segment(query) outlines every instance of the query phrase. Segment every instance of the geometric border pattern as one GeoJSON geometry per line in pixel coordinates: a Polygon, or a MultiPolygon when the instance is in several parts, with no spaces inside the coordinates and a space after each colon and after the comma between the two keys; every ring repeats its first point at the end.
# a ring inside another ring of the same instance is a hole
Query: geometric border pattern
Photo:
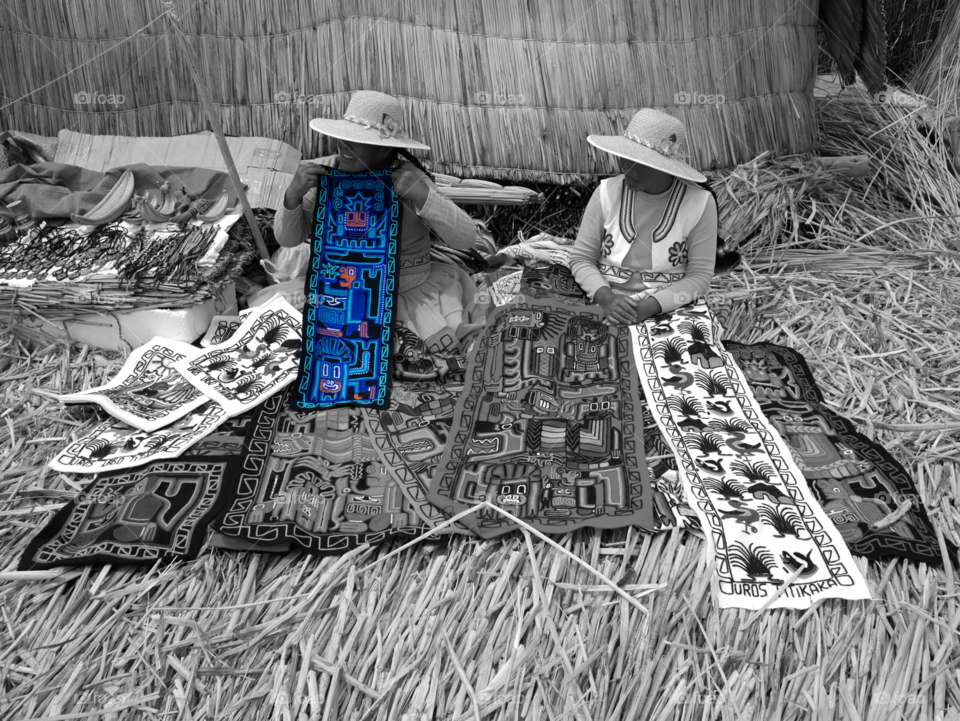
{"type": "Polygon", "coordinates": [[[59,510],[38,535],[33,538],[20,559],[19,570],[37,570],[72,565],[109,564],[139,564],[195,558],[204,539],[207,526],[218,514],[229,497],[236,470],[236,458],[182,458],[158,461],[136,470],[105,474],[95,480],[75,499],[59,510]],[[165,547],[146,542],[126,543],[104,540],[76,555],[64,554],[85,518],[87,506],[102,497],[115,495],[115,489],[131,487],[157,473],[200,474],[206,479],[203,493],[187,516],[177,524],[171,543],[165,547]]]}
{"type": "Polygon", "coordinates": [[[280,417],[290,402],[287,390],[271,397],[258,408],[248,430],[236,485],[236,491],[227,508],[215,522],[214,529],[225,535],[267,545],[291,541],[309,553],[318,555],[342,553],[365,543],[376,544],[395,538],[411,538],[426,532],[426,528],[418,518],[417,525],[378,531],[352,533],[334,532],[312,533],[292,523],[270,524],[250,524],[246,522],[248,512],[255,502],[257,490],[271,456],[270,452],[280,417]]]}
{"type": "MultiPolygon", "coordinates": [[[[892,505],[897,506],[909,499],[914,501],[907,517],[920,537],[915,539],[905,538],[898,534],[863,526],[863,537],[847,543],[854,554],[877,560],[894,555],[937,566],[942,566],[943,558],[936,534],[915,484],[909,473],[887,450],[858,431],[853,423],[833,410],[826,404],[812,372],[803,356],[793,349],[771,343],[747,344],[728,341],[724,344],[734,359],[757,352],[776,356],[780,363],[792,370],[798,392],[791,403],[801,403],[811,412],[821,417],[838,437],[856,453],[857,458],[869,461],[881,475],[893,492],[892,505]]],[[[956,548],[948,542],[949,550],[956,555],[956,548]]],[[[761,399],[760,406],[762,410],[765,404],[761,399]]]]}
{"type": "MultiPolygon", "coordinates": [[[[608,510],[601,515],[572,520],[538,515],[523,520],[544,533],[564,533],[584,527],[611,528],[634,526],[650,531],[654,530],[656,523],[652,488],[644,456],[642,425],[639,403],[641,393],[634,368],[630,337],[625,330],[613,326],[608,332],[615,334],[619,377],[622,385],[617,389],[616,397],[622,408],[620,424],[622,435],[624,468],[627,478],[627,504],[622,510],[608,510]]],[[[477,420],[475,413],[486,384],[483,374],[487,354],[490,350],[491,338],[500,318],[526,310],[600,318],[600,311],[594,307],[574,306],[552,299],[532,300],[499,308],[488,319],[487,329],[478,340],[470,357],[466,390],[458,402],[444,454],[431,485],[428,497],[449,516],[467,509],[470,505],[453,498],[453,486],[466,460],[467,448],[477,420]]],[[[516,524],[498,514],[470,515],[460,523],[471,527],[481,538],[491,538],[519,528],[516,524]]]]}

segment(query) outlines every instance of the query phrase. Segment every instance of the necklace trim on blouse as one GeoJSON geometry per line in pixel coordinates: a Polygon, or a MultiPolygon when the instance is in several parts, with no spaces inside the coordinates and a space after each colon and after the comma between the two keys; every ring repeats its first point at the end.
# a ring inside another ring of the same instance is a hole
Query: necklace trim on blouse
{"type": "MultiPolygon", "coordinates": [[[[668,190],[669,195],[665,209],[658,224],[652,233],[652,239],[654,243],[662,241],[668,235],[676,220],[677,214],[686,192],[686,184],[675,179],[668,190]]],[[[636,237],[636,229],[634,223],[634,213],[636,192],[623,183],[619,219],[620,231],[626,241],[632,244],[636,237]]]]}
{"type": "Polygon", "coordinates": [[[624,183],[623,186],[619,221],[621,234],[627,242],[632,244],[636,236],[636,230],[634,226],[634,208],[635,192],[624,183]]]}
{"type": "Polygon", "coordinates": [[[659,223],[652,233],[653,244],[659,242],[665,239],[671,230],[676,220],[678,212],[686,193],[686,184],[678,181],[674,181],[666,207],[659,223]]]}

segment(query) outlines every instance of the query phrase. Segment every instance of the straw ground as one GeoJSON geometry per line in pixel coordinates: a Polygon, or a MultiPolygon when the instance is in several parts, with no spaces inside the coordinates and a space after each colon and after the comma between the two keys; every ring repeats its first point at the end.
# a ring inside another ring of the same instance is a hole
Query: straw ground
{"type": "MultiPolygon", "coordinates": [[[[595,570],[589,570],[542,540],[522,533],[490,543],[460,537],[438,544],[426,542],[391,555],[392,547],[361,549],[340,557],[277,556],[205,551],[196,562],[149,569],[93,568],[19,574],[11,570],[28,539],[82,484],[43,469],[49,454],[93,423],[90,409],[63,409],[38,391],[66,392],[97,384],[118,369],[120,357],[56,345],[29,351],[8,335],[0,346],[0,449],[0,717],[23,719],[432,719],[950,719],[960,707],[960,602],[956,564],[937,569],[906,561],[860,562],[875,596],[867,602],[826,601],[807,611],[720,611],[712,600],[702,541],[685,533],[583,532],[555,540],[595,570]],[[617,584],[616,594],[596,573],[617,584]]],[[[890,450],[911,472],[943,542],[960,542],[960,381],[960,264],[957,181],[908,113],[888,108],[833,104],[820,108],[824,147],[840,151],[861,144],[882,161],[872,179],[840,179],[801,159],[759,160],[718,177],[728,235],[747,238],[744,269],[714,282],[713,299],[731,339],[789,344],[806,355],[830,403],[890,450]]]]}

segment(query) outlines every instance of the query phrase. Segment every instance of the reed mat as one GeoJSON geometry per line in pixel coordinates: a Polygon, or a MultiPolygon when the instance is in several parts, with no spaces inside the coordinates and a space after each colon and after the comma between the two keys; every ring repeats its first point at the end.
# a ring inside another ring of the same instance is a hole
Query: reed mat
{"type": "MultiPolygon", "coordinates": [[[[204,79],[226,135],[281,138],[312,158],[329,153],[333,145],[307,126],[313,117],[341,118],[353,91],[365,89],[387,92],[402,101],[404,128],[430,146],[435,170],[463,177],[559,182],[614,169],[612,158],[586,143],[588,133],[619,134],[641,106],[672,110],[686,123],[698,168],[727,168],[767,149],[802,153],[814,147],[816,126],[812,92],[817,45],[817,5],[786,0],[604,0],[538,0],[521,4],[510,0],[472,0],[338,3],[309,0],[209,0],[176,3],[180,28],[204,69],[204,79]]],[[[0,93],[0,127],[52,135],[65,128],[87,133],[135,136],[172,136],[206,129],[202,104],[175,35],[157,0],[90,0],[81,4],[10,0],[0,5],[0,64],[7,69],[0,93]]]]}
{"type": "MultiPolygon", "coordinates": [[[[47,395],[99,385],[119,369],[121,356],[55,345],[30,350],[7,333],[0,342],[0,529],[0,717],[23,719],[359,719],[383,721],[557,719],[898,719],[949,719],[960,706],[960,595],[956,561],[940,569],[903,561],[859,562],[875,596],[871,602],[827,601],[807,611],[720,611],[711,599],[702,541],[682,532],[582,531],[545,541],[528,531],[487,542],[461,537],[400,547],[359,548],[341,557],[314,558],[301,553],[273,556],[204,550],[196,561],[145,570],[115,568],[12,572],[30,536],[82,485],[43,467],[50,454],[95,423],[94,409],[60,406],[47,395]]],[[[943,540],[960,541],[960,254],[957,245],[957,180],[934,156],[940,151],[906,118],[887,117],[890,108],[821,108],[821,143],[826,147],[870,146],[878,162],[875,178],[851,179],[825,175],[801,159],[749,163],[713,180],[727,190],[721,215],[727,235],[745,241],[743,269],[715,280],[710,298],[731,340],[784,343],[805,355],[831,407],[856,421],[913,473],[923,503],[943,540]]]]}

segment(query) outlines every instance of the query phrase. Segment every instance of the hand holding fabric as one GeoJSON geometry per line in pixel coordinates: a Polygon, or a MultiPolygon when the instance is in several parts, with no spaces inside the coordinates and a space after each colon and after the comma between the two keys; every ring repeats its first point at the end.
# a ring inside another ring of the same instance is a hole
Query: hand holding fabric
{"type": "Polygon", "coordinates": [[[328,167],[314,163],[301,162],[290,183],[285,193],[284,200],[284,206],[288,209],[294,209],[299,206],[307,192],[316,187],[321,176],[328,174],[328,167]]]}

